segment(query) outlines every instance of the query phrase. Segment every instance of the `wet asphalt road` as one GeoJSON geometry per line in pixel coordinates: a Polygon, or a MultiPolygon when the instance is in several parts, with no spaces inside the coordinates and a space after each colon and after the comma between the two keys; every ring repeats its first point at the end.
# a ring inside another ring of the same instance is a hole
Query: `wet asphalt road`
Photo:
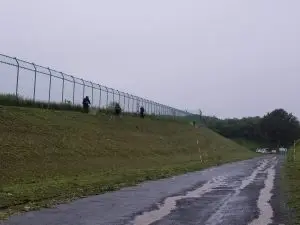
{"type": "Polygon", "coordinates": [[[119,191],[104,194],[81,199],[68,204],[60,205],[52,209],[45,209],[35,212],[29,212],[22,215],[13,216],[3,224],[8,225],[123,225],[199,225],[265,225],[269,224],[273,225],[286,224],[285,212],[278,184],[280,165],[284,158],[272,155],[226,165],[157,181],[145,182],[135,187],[125,188],[119,191]]]}

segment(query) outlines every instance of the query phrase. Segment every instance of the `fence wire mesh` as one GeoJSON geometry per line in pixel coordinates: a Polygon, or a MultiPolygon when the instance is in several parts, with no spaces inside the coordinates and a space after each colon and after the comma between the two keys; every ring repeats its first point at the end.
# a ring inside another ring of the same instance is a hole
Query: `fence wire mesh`
{"type": "Polygon", "coordinates": [[[92,107],[100,109],[106,109],[114,102],[118,102],[124,112],[133,113],[137,113],[142,105],[145,109],[146,114],[177,116],[185,116],[189,114],[188,112],[165,105],[127,93],[82,79],[62,72],[32,63],[13,57],[2,54],[0,54],[0,93],[7,94],[11,94],[35,101],[43,101],[49,103],[67,103],[75,105],[80,105],[84,96],[89,96],[92,107]]]}

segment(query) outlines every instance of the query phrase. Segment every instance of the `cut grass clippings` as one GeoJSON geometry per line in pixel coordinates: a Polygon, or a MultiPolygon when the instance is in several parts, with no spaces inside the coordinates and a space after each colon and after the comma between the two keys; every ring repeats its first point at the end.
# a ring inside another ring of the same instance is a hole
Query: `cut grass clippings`
{"type": "Polygon", "coordinates": [[[226,139],[206,128],[196,129],[187,123],[149,118],[142,119],[129,116],[121,117],[111,117],[101,113],[94,115],[86,114],[74,111],[61,111],[32,108],[0,106],[0,214],[2,218],[14,212],[19,211],[29,210],[75,199],[81,197],[119,189],[121,187],[133,185],[143,181],[157,179],[200,169],[228,162],[247,159],[256,156],[256,154],[230,140],[226,139]]]}

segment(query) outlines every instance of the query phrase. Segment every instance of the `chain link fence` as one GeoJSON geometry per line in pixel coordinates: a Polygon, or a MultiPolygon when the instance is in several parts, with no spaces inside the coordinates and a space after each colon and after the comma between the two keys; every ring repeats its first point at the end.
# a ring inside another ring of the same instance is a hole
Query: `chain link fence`
{"type": "Polygon", "coordinates": [[[145,107],[146,114],[159,115],[182,116],[190,115],[188,112],[181,110],[146,99],[123,92],[98,84],[58,71],[19,59],[2,54],[0,54],[0,93],[7,94],[11,94],[35,101],[43,101],[49,104],[53,102],[70,103],[74,105],[81,105],[82,99],[86,96],[90,97],[92,107],[100,109],[107,109],[112,102],[118,102],[124,112],[133,113],[138,112],[141,106],[145,107]]]}

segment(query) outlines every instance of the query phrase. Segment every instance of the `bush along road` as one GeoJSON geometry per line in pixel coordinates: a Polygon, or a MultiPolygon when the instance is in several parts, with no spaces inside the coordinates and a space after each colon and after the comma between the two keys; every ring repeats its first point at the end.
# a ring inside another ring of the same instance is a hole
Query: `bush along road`
{"type": "Polygon", "coordinates": [[[282,201],[279,188],[280,170],[281,165],[284,160],[281,156],[269,155],[244,161],[227,164],[221,166],[156,181],[146,182],[134,187],[124,188],[118,191],[77,200],[69,204],[63,204],[53,208],[12,216],[2,224],[7,225],[38,225],[42,224],[49,225],[77,225],[101,225],[175,225],[180,224],[235,225],[272,225],[287,224],[286,214],[282,208],[282,201]]]}

